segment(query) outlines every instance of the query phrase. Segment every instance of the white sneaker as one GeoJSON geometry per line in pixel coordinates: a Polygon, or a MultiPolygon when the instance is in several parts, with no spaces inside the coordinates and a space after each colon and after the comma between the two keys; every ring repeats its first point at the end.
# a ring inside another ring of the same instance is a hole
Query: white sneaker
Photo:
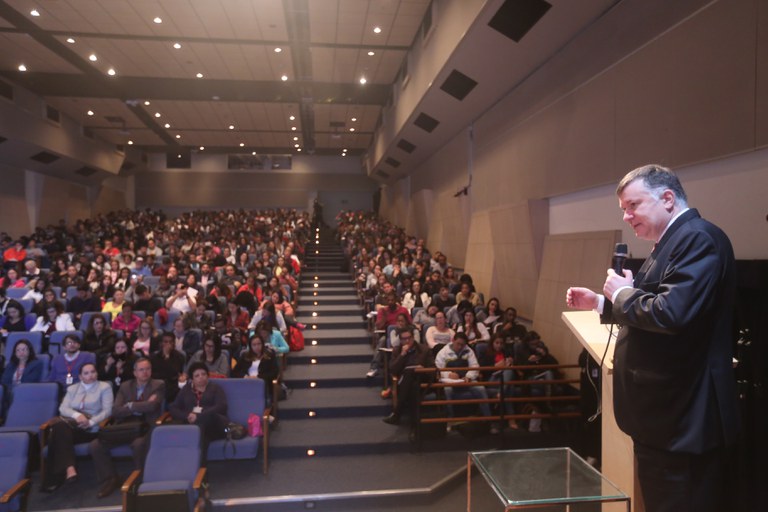
{"type": "Polygon", "coordinates": [[[372,378],[374,377],[378,374],[378,370],[374,369],[370,369],[366,374],[367,379],[368,378],[372,378]]]}

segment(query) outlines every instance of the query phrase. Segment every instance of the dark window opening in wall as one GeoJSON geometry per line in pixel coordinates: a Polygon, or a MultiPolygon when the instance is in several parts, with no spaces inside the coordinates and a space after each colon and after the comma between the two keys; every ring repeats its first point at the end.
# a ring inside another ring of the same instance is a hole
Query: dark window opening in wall
{"type": "Polygon", "coordinates": [[[492,28],[516,42],[519,42],[539,21],[549,10],[553,6],[545,0],[506,0],[492,18],[488,24],[492,28]]]}
{"type": "Polygon", "coordinates": [[[271,155],[271,165],[272,169],[276,169],[289,170],[292,168],[292,155],[271,155]]]}
{"type": "Polygon", "coordinates": [[[180,148],[177,150],[168,152],[166,155],[166,168],[171,169],[191,169],[191,151],[187,148],[180,148]]]}
{"type": "Polygon", "coordinates": [[[228,154],[228,170],[263,170],[268,167],[269,163],[266,155],[254,155],[250,153],[244,153],[240,154],[228,154]]]}
{"type": "Polygon", "coordinates": [[[60,123],[60,112],[55,108],[49,105],[46,105],[46,118],[58,124],[60,123]]]}
{"type": "Polygon", "coordinates": [[[13,87],[9,84],[3,81],[0,81],[0,96],[13,101],[14,96],[13,91],[13,87]]]}

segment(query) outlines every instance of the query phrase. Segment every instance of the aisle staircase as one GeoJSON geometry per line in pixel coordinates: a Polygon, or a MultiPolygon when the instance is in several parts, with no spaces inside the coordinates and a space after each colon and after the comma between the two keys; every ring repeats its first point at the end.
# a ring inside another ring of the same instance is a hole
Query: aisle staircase
{"type": "Polygon", "coordinates": [[[345,257],[329,231],[321,235],[319,244],[310,244],[301,281],[298,315],[306,326],[304,351],[290,354],[283,380],[291,390],[288,399],[280,404],[280,426],[272,438],[272,457],[306,457],[309,450],[313,450],[315,456],[368,455],[409,451],[407,432],[380,421],[391,411],[390,402],[380,399],[381,379],[365,377],[372,355],[370,340],[350,274],[341,271],[345,257]]]}

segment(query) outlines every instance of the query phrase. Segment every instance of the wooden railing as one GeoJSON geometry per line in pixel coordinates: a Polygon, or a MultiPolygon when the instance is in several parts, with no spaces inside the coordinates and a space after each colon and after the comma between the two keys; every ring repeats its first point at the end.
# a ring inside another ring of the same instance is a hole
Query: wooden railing
{"type": "MultiPolygon", "coordinates": [[[[556,373],[562,370],[580,368],[576,364],[564,365],[525,365],[459,368],[455,369],[419,368],[413,371],[423,376],[418,384],[420,388],[415,409],[415,440],[420,443],[421,439],[421,426],[428,424],[456,422],[499,422],[503,426],[507,420],[553,419],[574,418],[581,416],[580,411],[562,410],[552,404],[565,404],[578,402],[580,398],[578,393],[553,392],[557,389],[573,391],[573,385],[581,381],[577,378],[527,379],[517,377],[522,372],[529,371],[544,372],[550,369],[556,373]],[[502,380],[481,380],[469,382],[445,383],[439,381],[440,371],[457,371],[476,370],[481,372],[493,372],[501,370],[513,370],[516,376],[513,380],[502,380]],[[425,408],[465,405],[475,405],[485,403],[492,407],[496,406],[497,410],[489,416],[474,415],[470,416],[424,415],[425,408]],[[486,398],[473,398],[445,399],[442,390],[446,388],[477,387],[498,388],[497,396],[486,398]],[[529,404],[535,406],[531,412],[525,413],[506,414],[504,403],[529,404]],[[540,395],[531,395],[531,386],[540,386],[549,390],[540,395]],[[505,396],[505,388],[511,385],[517,390],[513,396],[505,396]]],[[[397,383],[393,382],[393,400],[397,401],[397,383]]]]}

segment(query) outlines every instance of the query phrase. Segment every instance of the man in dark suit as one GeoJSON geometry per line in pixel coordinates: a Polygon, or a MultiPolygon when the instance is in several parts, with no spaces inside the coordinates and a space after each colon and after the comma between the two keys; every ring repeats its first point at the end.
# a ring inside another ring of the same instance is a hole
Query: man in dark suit
{"type": "Polygon", "coordinates": [[[621,180],[617,189],[624,220],[632,226],[637,237],[657,243],[636,276],[626,269],[620,276],[610,268],[601,296],[585,288],[569,288],[566,299],[569,306],[580,309],[595,309],[608,319],[622,326],[618,335],[614,358],[614,404],[617,423],[633,440],[640,486],[647,512],[720,511],[729,509],[725,503],[728,453],[739,433],[739,420],[732,364],[732,312],[735,293],[734,256],[730,241],[720,229],[701,218],[696,210],[688,208],[686,195],[677,177],[670,170],[650,164],[632,171],[621,180]]]}
{"type": "MultiPolygon", "coordinates": [[[[133,440],[130,444],[135,468],[142,470],[148,447],[151,428],[162,413],[162,404],[165,398],[165,384],[163,380],[151,379],[152,369],[150,360],[145,358],[139,358],[134,365],[134,379],[122,383],[116,395],[112,411],[112,417],[118,423],[128,421],[144,422],[149,427],[146,434],[133,440]]],[[[93,458],[98,478],[101,484],[97,496],[99,498],[107,497],[119,488],[120,484],[111,459],[110,450],[113,446],[97,438],[90,443],[90,452],[93,458]]]]}

